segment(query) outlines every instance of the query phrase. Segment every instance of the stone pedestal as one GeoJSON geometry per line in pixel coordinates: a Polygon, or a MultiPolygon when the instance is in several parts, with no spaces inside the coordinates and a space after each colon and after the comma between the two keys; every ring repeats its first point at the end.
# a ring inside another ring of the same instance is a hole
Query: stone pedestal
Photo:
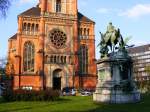
{"type": "Polygon", "coordinates": [[[98,82],[97,84],[95,93],[93,95],[93,101],[97,102],[112,103],[132,103],[140,101],[140,94],[137,90],[132,78],[133,74],[132,69],[132,61],[131,59],[126,52],[122,51],[117,51],[119,52],[114,53],[108,58],[102,59],[97,62],[98,74],[98,82]]]}

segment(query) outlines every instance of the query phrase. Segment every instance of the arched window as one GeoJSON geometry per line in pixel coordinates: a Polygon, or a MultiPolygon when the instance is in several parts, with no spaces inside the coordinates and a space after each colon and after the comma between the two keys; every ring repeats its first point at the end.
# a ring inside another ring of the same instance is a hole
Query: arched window
{"type": "Polygon", "coordinates": [[[60,63],[60,59],[58,55],[57,58],[57,63],[60,63]]]}
{"type": "Polygon", "coordinates": [[[56,63],[56,59],[57,60],[55,55],[54,58],[54,63],[56,63]]]}
{"type": "Polygon", "coordinates": [[[89,34],[90,30],[88,28],[87,30],[87,34],[89,37],[89,34]]]}
{"type": "Polygon", "coordinates": [[[63,56],[61,56],[61,63],[64,63],[63,56]]]}
{"type": "Polygon", "coordinates": [[[67,57],[70,59],[68,59],[70,64],[72,64],[72,60],[71,56],[67,57]]]}
{"type": "Polygon", "coordinates": [[[91,30],[87,29],[87,40],[89,37],[90,31],[91,30]]]}
{"type": "Polygon", "coordinates": [[[26,34],[27,32],[27,24],[25,23],[23,23],[23,33],[26,34]]]}
{"type": "Polygon", "coordinates": [[[56,0],[56,12],[61,12],[61,0],[56,0]]]}
{"type": "Polygon", "coordinates": [[[23,31],[26,31],[27,29],[27,24],[25,22],[23,25],[23,31]]]}
{"type": "Polygon", "coordinates": [[[24,72],[34,72],[34,54],[35,56],[34,52],[35,54],[35,49],[33,44],[29,41],[25,43],[24,46],[24,52],[22,53],[24,53],[23,57],[24,55],[23,60],[24,72]]]}
{"type": "Polygon", "coordinates": [[[35,31],[34,27],[35,29],[34,22],[31,27],[31,33],[34,34],[34,29],[35,31]]]}
{"type": "Polygon", "coordinates": [[[53,63],[54,61],[54,59],[52,55],[50,58],[50,63],[53,63]]]}
{"type": "Polygon", "coordinates": [[[80,35],[82,36],[83,35],[82,30],[82,28],[80,28],[80,35]]]}
{"type": "Polygon", "coordinates": [[[84,28],[84,37],[86,34],[86,28],[84,28]]]}
{"type": "Polygon", "coordinates": [[[36,23],[35,32],[38,32],[38,29],[39,25],[37,24],[36,23]]]}
{"type": "Polygon", "coordinates": [[[79,60],[80,68],[80,73],[83,74],[87,74],[88,72],[88,49],[86,45],[81,45],[80,50],[79,60]]]}
{"type": "Polygon", "coordinates": [[[64,56],[64,63],[66,63],[66,56],[64,56]]]}
{"type": "Polygon", "coordinates": [[[83,37],[82,32],[82,28],[79,28],[79,35],[81,40],[83,38],[82,35],[83,37]]]}
{"type": "Polygon", "coordinates": [[[31,26],[30,22],[29,24],[28,22],[27,29],[28,34],[30,34],[31,26]]]}

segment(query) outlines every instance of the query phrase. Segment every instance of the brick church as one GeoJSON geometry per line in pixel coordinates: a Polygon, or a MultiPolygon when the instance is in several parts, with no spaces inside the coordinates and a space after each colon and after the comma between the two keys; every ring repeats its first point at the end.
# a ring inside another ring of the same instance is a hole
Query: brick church
{"type": "Polygon", "coordinates": [[[47,88],[62,89],[65,87],[69,87],[84,88],[88,89],[95,88],[96,84],[96,77],[95,50],[95,36],[94,31],[95,23],[91,20],[79,12],[77,8],[77,0],[39,0],[39,4],[35,7],[33,7],[18,15],[18,30],[15,35],[8,39],[8,62],[6,68],[7,75],[10,75],[12,78],[12,85],[13,89],[26,89],[41,90],[47,88]]]}

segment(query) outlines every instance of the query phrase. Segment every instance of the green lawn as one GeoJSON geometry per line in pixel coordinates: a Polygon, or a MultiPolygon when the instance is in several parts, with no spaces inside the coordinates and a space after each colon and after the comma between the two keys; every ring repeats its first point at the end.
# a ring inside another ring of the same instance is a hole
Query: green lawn
{"type": "Polygon", "coordinates": [[[50,102],[3,102],[1,98],[0,103],[0,112],[82,112],[80,111],[85,112],[150,112],[150,96],[146,95],[148,96],[145,95],[140,103],[132,104],[97,104],[93,103],[92,98],[92,97],[79,96],[75,97],[71,96],[72,97],[62,97],[60,101],[50,102]]]}

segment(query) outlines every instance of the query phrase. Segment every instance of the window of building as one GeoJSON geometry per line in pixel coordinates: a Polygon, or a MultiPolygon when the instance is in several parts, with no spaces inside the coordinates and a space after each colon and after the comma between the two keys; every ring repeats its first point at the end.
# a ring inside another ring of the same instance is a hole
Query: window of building
{"type": "Polygon", "coordinates": [[[56,0],[56,12],[61,12],[61,0],[56,0]]]}
{"type": "Polygon", "coordinates": [[[88,49],[86,45],[82,45],[80,48],[79,62],[80,64],[80,73],[83,74],[87,74],[88,72],[88,49]]]}
{"type": "Polygon", "coordinates": [[[35,27],[33,23],[31,26],[31,34],[34,34],[34,30],[36,29],[34,29],[35,27]]]}
{"type": "Polygon", "coordinates": [[[89,37],[89,34],[90,30],[88,28],[87,30],[87,34],[89,37]]]}
{"type": "Polygon", "coordinates": [[[25,43],[24,46],[24,53],[23,51],[24,55],[23,60],[24,72],[34,72],[34,54],[35,56],[34,52],[35,54],[35,49],[33,44],[29,41],[25,43]]]}
{"type": "Polygon", "coordinates": [[[65,56],[57,55],[52,55],[46,59],[46,63],[55,64],[66,64],[69,57],[65,56]]]}
{"type": "Polygon", "coordinates": [[[35,32],[38,32],[38,29],[39,25],[37,24],[36,23],[35,32]]]}
{"type": "Polygon", "coordinates": [[[80,28],[78,29],[79,31],[79,39],[88,39],[89,38],[90,30],[89,28],[80,28]]]}
{"type": "Polygon", "coordinates": [[[63,56],[61,56],[61,63],[64,63],[63,56]]]}
{"type": "Polygon", "coordinates": [[[67,37],[65,33],[59,30],[54,30],[50,33],[49,38],[50,36],[50,40],[52,44],[53,45],[55,46],[53,47],[60,48],[61,48],[65,46],[67,39],[67,37]]]}
{"type": "Polygon", "coordinates": [[[23,25],[23,31],[26,31],[27,29],[27,24],[25,22],[23,25]]]}
{"type": "Polygon", "coordinates": [[[61,57],[57,56],[57,63],[60,63],[60,58],[61,57]]]}
{"type": "Polygon", "coordinates": [[[64,56],[64,63],[66,63],[66,56],[64,56]]]}
{"type": "Polygon", "coordinates": [[[58,62],[57,61],[56,56],[54,56],[54,63],[58,62]]]}
{"type": "Polygon", "coordinates": [[[79,39],[82,39],[82,28],[79,28],[79,39]]]}
{"type": "Polygon", "coordinates": [[[31,23],[25,23],[27,22],[23,23],[23,34],[30,35],[37,35],[39,27],[39,24],[31,23]]]}
{"type": "Polygon", "coordinates": [[[26,33],[30,34],[31,28],[31,24],[29,22],[27,26],[27,30],[28,32],[26,33]]]}
{"type": "Polygon", "coordinates": [[[84,36],[86,36],[86,28],[84,28],[84,36]]]}
{"type": "Polygon", "coordinates": [[[53,59],[54,59],[52,55],[50,58],[50,63],[53,63],[53,59]]]}

